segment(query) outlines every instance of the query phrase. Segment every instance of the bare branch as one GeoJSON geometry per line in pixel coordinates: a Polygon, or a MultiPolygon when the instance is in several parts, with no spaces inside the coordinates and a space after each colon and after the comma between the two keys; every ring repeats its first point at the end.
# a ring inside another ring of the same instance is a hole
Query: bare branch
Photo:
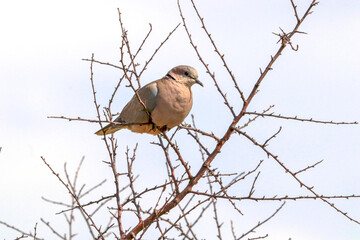
{"type": "Polygon", "coordinates": [[[276,215],[282,208],[285,204],[285,201],[273,214],[266,219],[260,222],[255,226],[247,232],[245,233],[240,237],[237,239],[241,239],[249,234],[254,232],[255,228],[256,229],[265,223],[276,215]]]}
{"type": "Polygon", "coordinates": [[[50,222],[45,221],[42,217],[41,220],[55,235],[55,236],[59,237],[61,239],[65,240],[68,239],[64,236],[63,236],[50,225],[50,222]]]}
{"type": "Polygon", "coordinates": [[[163,42],[161,42],[159,46],[154,52],[150,58],[146,61],[143,68],[140,72],[139,77],[140,77],[147,68],[147,67],[151,61],[152,61],[154,57],[160,49],[169,39],[172,34],[176,31],[180,24],[180,22],[168,35],[163,42]]]}
{"type": "Polygon", "coordinates": [[[221,140],[213,134],[215,133],[208,133],[199,129],[195,128],[196,127],[191,127],[191,125],[189,125],[183,124],[179,126],[180,129],[184,129],[189,131],[193,131],[212,138],[218,142],[221,140]]]}
{"type": "Polygon", "coordinates": [[[138,145],[136,144],[133,151],[133,156],[131,157],[129,157],[129,148],[127,148],[126,155],[128,171],[128,176],[130,188],[133,196],[134,197],[132,202],[136,208],[137,211],[136,214],[140,222],[141,221],[142,221],[140,210],[141,209],[139,203],[137,202],[135,197],[137,193],[136,192],[134,186],[134,177],[132,171],[132,167],[135,160],[136,152],[138,145]]]}
{"type": "Polygon", "coordinates": [[[172,165],[168,151],[169,147],[165,147],[163,143],[162,139],[158,134],[158,138],[160,143],[159,145],[162,149],[165,155],[167,165],[169,168],[169,175],[171,178],[172,182],[173,182],[176,193],[179,193],[178,181],[176,180],[174,168],[172,165]]]}
{"type": "Polygon", "coordinates": [[[213,46],[215,51],[220,58],[223,63],[223,64],[230,76],[234,84],[235,89],[238,91],[243,102],[245,102],[245,98],[243,93],[240,89],[238,85],[234,75],[230,69],[229,68],[225,60],[224,56],[225,55],[220,53],[215,43],[207,29],[204,22],[204,18],[202,17],[201,16],[193,0],[191,0],[193,7],[202,25],[203,30],[204,30],[208,37],[210,41],[213,46]]]}
{"type": "Polygon", "coordinates": [[[295,16],[298,22],[300,22],[300,19],[297,12],[297,7],[294,3],[293,0],[291,0],[291,4],[292,4],[295,16]]]}
{"type": "Polygon", "coordinates": [[[296,175],[302,172],[304,172],[311,168],[313,168],[319,164],[323,162],[323,160],[321,160],[312,165],[308,166],[305,168],[294,173],[294,175],[296,175]]]}
{"type": "Polygon", "coordinates": [[[15,230],[15,231],[20,233],[23,235],[16,239],[28,238],[26,237],[31,237],[36,240],[44,240],[43,238],[39,238],[35,236],[35,235],[30,232],[31,233],[27,233],[11,225],[6,223],[7,222],[0,221],[0,225],[1,224],[5,226],[10,229],[15,230]]]}
{"type": "Polygon", "coordinates": [[[191,175],[190,169],[188,165],[184,160],[179,151],[178,147],[173,143],[171,141],[163,131],[162,136],[163,137],[164,137],[168,142],[178,156],[178,158],[183,166],[190,180],[192,177],[192,173],[191,175]]]}
{"type": "Polygon", "coordinates": [[[255,178],[254,179],[253,183],[252,184],[251,188],[249,192],[249,195],[247,196],[251,197],[255,191],[254,188],[255,188],[255,184],[261,172],[259,171],[255,178]]]}
{"type": "Polygon", "coordinates": [[[252,142],[257,146],[261,148],[267,155],[272,157],[285,171],[285,172],[290,174],[300,185],[300,187],[304,187],[313,194],[327,204],[350,220],[356,223],[360,224],[360,222],[351,217],[345,212],[344,212],[338,208],[332,203],[327,200],[313,190],[313,187],[311,187],[305,184],[291,171],[279,160],[277,156],[268,151],[265,147],[261,145],[255,140],[247,134],[236,129],[236,131],[240,134],[244,136],[252,142]]]}
{"type": "Polygon", "coordinates": [[[69,193],[74,199],[77,203],[77,204],[83,213],[88,217],[89,221],[91,221],[93,229],[94,228],[99,233],[99,237],[104,240],[104,238],[101,231],[100,230],[96,225],[91,217],[82,206],[79,201],[76,195],[71,190],[68,184],[65,183],[61,178],[58,173],[55,172],[52,168],[46,161],[44,157],[41,157],[42,160],[48,168],[49,168],[53,175],[55,175],[58,179],[65,187],[68,191],[69,193]]]}
{"type": "Polygon", "coordinates": [[[315,120],[311,118],[310,119],[300,118],[296,117],[298,116],[293,117],[283,116],[280,114],[279,114],[269,113],[271,114],[252,112],[246,112],[245,114],[251,115],[255,115],[263,117],[271,117],[283,119],[290,120],[295,120],[297,121],[317,123],[326,124],[342,125],[351,124],[358,124],[358,122],[357,121],[351,122],[337,122],[331,121],[315,120]]]}
{"type": "Polygon", "coordinates": [[[206,69],[208,74],[210,75],[218,91],[224,100],[225,105],[228,107],[234,118],[235,118],[236,115],[231,104],[229,103],[225,93],[221,90],[220,86],[219,86],[215,77],[215,73],[211,71],[210,72],[209,66],[203,59],[200,54],[197,48],[192,39],[191,35],[187,26],[185,20],[184,16],[183,16],[179,0],[177,0],[179,12],[183,22],[183,25],[190,41],[190,43],[194,49],[199,59],[202,63],[206,69]]]}
{"type": "MultiPolygon", "coordinates": [[[[103,65],[109,66],[115,68],[122,70],[123,70],[123,68],[114,64],[112,64],[108,62],[104,62],[93,59],[89,59],[85,58],[81,60],[86,61],[87,61],[100,64],[103,65]]],[[[127,69],[127,71],[132,72],[131,70],[127,69]]]]}
{"type": "Polygon", "coordinates": [[[264,142],[263,145],[265,148],[267,146],[269,141],[270,141],[278,135],[282,129],[281,125],[279,129],[279,130],[264,142]]]}
{"type": "Polygon", "coordinates": [[[260,197],[246,196],[242,197],[238,196],[233,196],[219,195],[219,193],[213,194],[211,194],[203,192],[196,191],[192,191],[194,194],[208,197],[212,197],[218,199],[223,199],[227,200],[230,198],[231,200],[238,201],[242,201],[247,200],[259,202],[260,201],[285,201],[292,200],[290,201],[303,200],[315,200],[323,198],[326,199],[346,199],[346,200],[354,198],[360,198],[360,195],[337,195],[327,196],[323,195],[317,196],[285,196],[277,197],[279,196],[269,197],[265,197],[267,196],[260,197]]]}

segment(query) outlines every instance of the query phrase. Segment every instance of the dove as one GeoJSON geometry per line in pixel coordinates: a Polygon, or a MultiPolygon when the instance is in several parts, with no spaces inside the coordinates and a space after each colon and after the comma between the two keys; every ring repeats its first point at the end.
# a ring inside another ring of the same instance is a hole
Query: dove
{"type": "Polygon", "coordinates": [[[114,122],[119,124],[111,123],[94,133],[101,136],[113,133],[121,129],[128,129],[133,132],[140,133],[146,133],[156,135],[181,124],[191,110],[193,102],[193,98],[191,88],[195,83],[203,86],[202,82],[198,80],[198,73],[196,69],[192,67],[184,65],[180,65],[173,68],[161,79],[151,82],[137,90],[132,99],[128,102],[114,122]]]}

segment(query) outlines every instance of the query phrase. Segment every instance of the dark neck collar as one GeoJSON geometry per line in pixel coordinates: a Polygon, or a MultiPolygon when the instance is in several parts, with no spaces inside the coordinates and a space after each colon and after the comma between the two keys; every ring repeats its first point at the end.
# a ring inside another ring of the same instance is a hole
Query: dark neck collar
{"type": "Polygon", "coordinates": [[[168,72],[166,76],[174,80],[177,80],[170,74],[168,72]]]}

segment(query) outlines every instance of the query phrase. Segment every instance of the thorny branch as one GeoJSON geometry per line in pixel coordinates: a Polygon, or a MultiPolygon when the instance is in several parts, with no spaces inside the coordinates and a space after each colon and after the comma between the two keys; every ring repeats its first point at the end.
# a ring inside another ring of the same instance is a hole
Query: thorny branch
{"type": "Polygon", "coordinates": [[[223,63],[223,64],[230,76],[232,81],[233,81],[235,89],[238,91],[243,102],[245,102],[246,101],[243,93],[240,89],[234,75],[228,66],[228,65],[225,60],[224,55],[225,54],[221,54],[216,45],[205,25],[204,20],[203,16],[202,18],[194,2],[194,0],[191,0],[193,7],[202,25],[203,30],[204,30],[208,37],[210,41],[214,48],[214,50],[220,58],[223,63]]]}
{"type": "Polygon", "coordinates": [[[196,191],[192,191],[192,193],[199,195],[216,198],[219,199],[223,199],[227,200],[230,199],[234,201],[242,201],[247,200],[259,202],[257,201],[285,201],[290,200],[294,201],[299,200],[314,200],[323,198],[326,199],[345,199],[360,198],[360,195],[354,195],[356,194],[348,195],[335,195],[327,196],[323,195],[315,196],[281,196],[265,197],[267,196],[259,197],[248,196],[240,197],[242,196],[238,196],[218,195],[221,193],[219,192],[215,194],[211,194],[203,192],[196,191]]]}
{"type": "Polygon", "coordinates": [[[254,139],[248,135],[244,132],[238,131],[240,130],[235,129],[238,133],[244,136],[257,146],[261,148],[267,155],[272,157],[285,171],[285,172],[290,174],[300,185],[300,187],[304,187],[318,198],[329,205],[330,206],[350,220],[356,223],[360,224],[360,222],[353,218],[348,215],[348,213],[344,212],[335,206],[334,203],[329,202],[329,201],[313,190],[313,186],[311,187],[305,184],[297,177],[295,173],[294,173],[285,166],[284,163],[279,160],[278,156],[275,155],[270,152],[267,148],[260,144],[254,139]]]}
{"type": "Polygon", "coordinates": [[[133,151],[133,155],[131,158],[129,155],[129,148],[127,148],[126,155],[128,171],[128,176],[130,184],[130,188],[133,196],[133,200],[132,201],[137,210],[136,214],[140,222],[141,221],[142,221],[141,213],[140,210],[141,208],[135,197],[137,193],[136,192],[134,186],[134,177],[132,171],[132,167],[135,160],[136,151],[138,146],[139,145],[136,145],[133,151]]]}
{"type": "MultiPolygon", "coordinates": [[[[167,235],[172,229],[176,229],[184,239],[198,239],[193,227],[203,217],[206,210],[212,205],[218,238],[222,239],[222,225],[217,205],[222,200],[226,200],[241,214],[234,201],[281,201],[311,199],[319,199],[326,203],[353,222],[360,223],[338,208],[328,200],[338,199],[360,198],[360,195],[323,195],[314,191],[313,187],[306,185],[298,178],[298,174],[315,167],[320,164],[323,160],[295,172],[290,170],[277,156],[268,150],[267,145],[281,132],[282,127],[262,144],[242,130],[259,117],[269,117],[288,120],[326,124],[358,124],[358,122],[336,122],[284,116],[269,112],[273,105],[261,113],[247,111],[249,105],[258,91],[261,84],[287,46],[296,52],[299,47],[291,42],[291,38],[296,34],[302,34],[299,27],[317,4],[315,0],[311,2],[304,14],[300,16],[294,1],[290,0],[297,23],[289,33],[280,28],[281,33],[273,33],[279,37],[280,46],[274,55],[270,59],[264,70],[260,70],[260,75],[247,96],[243,92],[239,87],[238,82],[207,28],[205,22],[193,0],[191,2],[201,26],[230,77],[230,80],[239,94],[236,101],[244,103],[238,113],[221,87],[206,61],[202,56],[192,37],[179,0],[177,5],[184,29],[191,45],[205,69],[213,81],[217,91],[223,99],[233,118],[222,135],[207,132],[197,128],[194,121],[191,125],[183,124],[177,128],[170,138],[164,133],[159,136],[159,143],[152,143],[162,148],[168,168],[168,177],[164,183],[135,192],[133,166],[138,145],[133,149],[133,156],[129,156],[129,147],[126,152],[127,170],[119,174],[117,163],[117,140],[112,136],[103,138],[110,160],[107,164],[111,167],[115,188],[114,193],[86,203],[81,205],[79,199],[101,185],[102,183],[83,193],[84,185],[78,191],[76,185],[79,167],[76,172],[74,181],[70,181],[65,167],[67,183],[53,170],[43,157],[41,158],[51,171],[67,189],[72,197],[71,205],[43,198],[48,202],[66,207],[61,213],[70,212],[66,217],[69,227],[69,239],[76,235],[72,233],[73,210],[79,209],[88,225],[91,234],[94,239],[105,239],[110,233],[110,229],[118,227],[118,234],[112,233],[116,239],[141,239],[152,224],[156,224],[161,239],[169,239],[167,235]],[[223,174],[212,168],[211,164],[222,150],[224,145],[229,141],[233,133],[238,133],[258,147],[278,164],[300,184],[313,194],[313,196],[292,196],[254,197],[255,187],[260,173],[259,168],[263,160],[252,170],[246,173],[223,174]],[[203,163],[199,169],[192,168],[192,174],[190,170],[191,166],[180,152],[175,136],[183,128],[196,143],[203,158],[203,163]],[[116,202],[116,207],[109,208],[112,215],[108,224],[104,229],[96,226],[92,218],[96,211],[113,198],[116,202]],[[244,196],[233,196],[228,193],[228,189],[256,172],[257,173],[250,187],[249,193],[244,196]],[[161,191],[154,206],[148,210],[144,210],[139,201],[142,196],[161,191]],[[136,226],[124,229],[122,215],[125,210],[136,214],[138,222],[136,226]],[[177,166],[173,166],[169,149],[173,149],[182,166],[183,174],[174,173],[177,166]],[[209,186],[208,191],[193,190],[199,181],[206,178],[209,186]],[[181,210],[180,216],[174,220],[165,217],[166,213],[177,207],[181,210]],[[189,215],[206,202],[210,202],[198,214],[196,220],[189,215]],[[84,208],[96,204],[101,204],[91,215],[84,208]],[[126,176],[129,183],[124,188],[120,187],[120,176],[126,176]],[[238,125],[245,115],[253,115],[242,126],[238,125]],[[228,184],[224,184],[222,176],[227,177],[232,176],[232,180],[228,184]],[[131,193],[125,198],[120,194],[126,189],[131,193]],[[211,148],[203,139],[211,139],[213,144],[211,148]],[[188,200],[184,207],[181,206],[186,196],[188,200]],[[91,233],[94,228],[99,236],[91,233]],[[131,206],[124,210],[124,205],[131,206]],[[187,229],[181,224],[185,222],[187,229]]],[[[137,91],[141,86],[140,78],[154,57],[180,25],[179,23],[160,44],[138,72],[140,64],[136,62],[137,57],[148,40],[153,28],[151,24],[149,30],[138,48],[133,48],[128,37],[128,33],[123,22],[119,8],[118,14],[121,31],[120,65],[95,60],[93,53],[90,59],[82,59],[90,62],[90,79],[97,119],[74,118],[50,116],[52,118],[98,123],[101,128],[104,123],[125,125],[142,124],[134,123],[116,123],[112,121],[111,105],[122,82],[125,78],[130,86],[151,120],[151,115],[144,103],[140,98],[137,91]],[[106,120],[102,120],[100,105],[97,101],[93,73],[93,63],[107,66],[121,70],[122,74],[109,100],[108,106],[104,110],[103,114],[106,120]],[[137,49],[133,55],[132,49],[137,49]]],[[[234,227],[231,221],[231,230],[235,239],[241,239],[254,231],[277,214],[283,206],[285,201],[270,217],[262,221],[238,238],[236,236],[234,227]]],[[[21,238],[29,236],[36,239],[36,225],[34,234],[28,234],[12,226],[0,223],[17,231],[22,234],[21,238]]],[[[49,223],[42,219],[41,220],[58,238],[67,239],[58,232],[49,223]]],[[[252,239],[263,239],[269,235],[265,235],[252,239]]]]}
{"type": "MultiPolygon", "coordinates": [[[[134,227],[126,237],[129,240],[144,228],[153,223],[156,218],[166,213],[176,206],[186,195],[192,191],[193,186],[195,186],[203,175],[208,170],[211,163],[234,132],[239,130],[236,129],[236,125],[245,114],[248,106],[255,95],[261,83],[267,74],[272,68],[273,65],[287,45],[292,46],[290,40],[293,35],[298,32],[298,29],[305,18],[311,13],[311,9],[318,3],[314,0],[309,6],[301,19],[297,23],[291,32],[282,37],[282,43],[275,55],[271,59],[264,71],[262,71],[260,76],[249,95],[246,99],[240,113],[236,115],[233,110],[227,99],[216,82],[214,75],[210,71],[207,65],[201,57],[192,39],[183,15],[179,1],[178,4],[179,12],[183,21],[183,25],[186,31],[191,44],[198,55],[200,60],[206,68],[208,73],[213,79],[218,91],[223,97],[226,104],[233,114],[234,118],[227,131],[217,144],[213,151],[210,154],[197,173],[184,189],[180,193],[176,195],[172,201],[163,206],[161,210],[155,215],[151,215],[141,223],[134,227]]],[[[337,208],[332,205],[336,210],[348,217],[347,215],[337,208]]],[[[307,187],[314,194],[319,197],[311,188],[307,187]]],[[[326,202],[329,203],[326,199],[321,199],[326,202]]],[[[280,165],[284,166],[288,172],[288,169],[282,164],[280,165]]],[[[294,178],[298,179],[294,174],[294,178]]],[[[354,221],[356,220],[349,218],[354,221]]]]}
{"type": "Polygon", "coordinates": [[[187,174],[189,179],[192,179],[193,177],[190,171],[190,167],[189,169],[188,163],[185,162],[177,146],[173,143],[171,141],[164,132],[163,134],[162,132],[162,138],[163,136],[165,140],[166,138],[166,140],[176,153],[178,157],[179,162],[180,161],[184,168],[187,174]]]}
{"type": "Polygon", "coordinates": [[[218,91],[222,97],[224,101],[224,104],[227,106],[231,113],[234,118],[235,118],[236,115],[234,110],[232,106],[229,102],[226,95],[222,90],[217,81],[215,77],[215,73],[211,71],[208,64],[202,58],[197,46],[193,41],[190,33],[184,18],[181,8],[179,0],[177,0],[178,7],[179,9],[179,13],[182,19],[184,28],[188,36],[190,43],[194,49],[199,59],[206,69],[206,72],[209,74],[213,81],[218,91]]]}
{"type": "Polygon", "coordinates": [[[35,240],[45,240],[42,238],[37,238],[35,234],[30,232],[28,233],[25,232],[16,227],[9,224],[5,222],[1,221],[0,220],[0,224],[1,224],[7,227],[8,228],[13,229],[13,230],[22,234],[23,235],[16,239],[18,239],[27,238],[28,236],[33,238],[35,240]]]}
{"type": "Polygon", "coordinates": [[[353,124],[358,124],[358,122],[357,121],[351,122],[338,122],[330,121],[316,120],[312,118],[307,119],[305,118],[298,118],[297,116],[293,117],[283,116],[281,114],[277,114],[271,113],[270,114],[264,113],[251,112],[247,112],[244,114],[253,115],[264,117],[270,117],[283,119],[290,120],[294,120],[304,122],[308,122],[326,124],[342,125],[353,124]]]}
{"type": "Polygon", "coordinates": [[[273,214],[264,220],[260,222],[255,226],[247,232],[245,233],[240,237],[237,239],[241,239],[249,234],[254,232],[255,228],[256,229],[268,221],[276,215],[282,208],[285,204],[285,201],[273,214]]]}
{"type": "Polygon", "coordinates": [[[81,210],[87,217],[91,223],[92,224],[91,227],[92,227],[97,231],[99,235],[98,237],[103,240],[105,239],[102,232],[100,230],[96,225],[92,218],[82,206],[78,198],[75,193],[73,193],[68,184],[65,183],[59,175],[59,174],[55,172],[52,168],[46,161],[44,157],[41,157],[42,160],[45,164],[50,170],[66,188],[68,191],[68,192],[73,198],[76,202],[78,206],[81,210]]]}

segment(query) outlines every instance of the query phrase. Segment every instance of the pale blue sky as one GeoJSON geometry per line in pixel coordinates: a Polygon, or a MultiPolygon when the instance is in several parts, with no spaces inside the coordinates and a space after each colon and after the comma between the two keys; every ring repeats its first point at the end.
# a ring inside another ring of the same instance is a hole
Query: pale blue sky
{"type": "MultiPolygon", "coordinates": [[[[66,191],[39,159],[43,155],[60,173],[65,160],[73,169],[84,154],[86,160],[80,180],[92,184],[107,178],[109,183],[103,188],[104,194],[112,191],[111,171],[101,162],[107,158],[103,143],[93,134],[99,127],[94,124],[47,119],[49,115],[95,118],[89,79],[89,64],[80,60],[90,57],[92,52],[100,60],[116,63],[119,59],[120,31],[117,12],[118,6],[122,12],[125,25],[129,32],[130,41],[136,46],[143,40],[151,22],[154,30],[138,60],[143,63],[166,36],[181,20],[178,15],[176,1],[82,1],[65,1],[58,2],[38,0],[30,1],[19,0],[0,3],[0,147],[0,219],[29,231],[42,216],[59,228],[64,226],[54,214],[58,209],[42,201],[41,196],[57,199],[68,199],[66,191]]],[[[360,36],[360,2],[356,0],[341,1],[322,0],[300,29],[309,34],[294,36],[293,43],[301,45],[298,52],[286,50],[263,83],[249,110],[260,111],[275,103],[274,111],[285,115],[336,121],[359,121],[360,51],[358,40],[360,36]]],[[[290,169],[296,170],[324,159],[322,164],[300,177],[322,194],[359,194],[360,144],[360,126],[335,126],[261,119],[248,128],[247,132],[258,139],[266,139],[283,126],[283,130],[270,147],[290,169]]],[[[259,75],[259,67],[263,68],[278,47],[276,37],[271,32],[279,32],[279,26],[289,31],[295,22],[289,0],[233,1],[197,1],[197,5],[220,50],[224,54],[242,89],[247,93],[259,75]]],[[[188,64],[198,69],[204,88],[194,86],[194,103],[192,111],[196,118],[198,127],[221,136],[231,117],[224,107],[212,81],[190,46],[181,26],[151,63],[141,81],[146,83],[161,77],[172,67],[181,64],[188,64]]],[[[274,219],[257,232],[260,236],[269,233],[268,239],[360,239],[360,227],[320,201],[299,201],[288,203],[274,219]]],[[[142,175],[138,187],[161,182],[166,173],[161,151],[148,143],[157,139],[152,136],[135,134],[128,131],[117,132],[120,156],[124,151],[127,143],[131,148],[139,141],[137,169],[142,175]],[[149,159],[149,151],[155,156],[149,159]]],[[[250,171],[264,155],[244,139],[235,136],[212,165],[224,171],[250,171]]],[[[311,194],[303,190],[269,158],[263,164],[256,193],[260,195],[311,194]]],[[[183,3],[184,13],[198,46],[232,102],[239,108],[232,85],[204,34],[189,4],[183,3]]],[[[223,235],[230,239],[229,216],[236,220],[239,235],[272,213],[280,203],[264,203],[245,202],[238,204],[245,214],[243,218],[229,213],[233,210],[226,204],[219,213],[225,223],[223,235]]],[[[94,72],[99,101],[104,105],[121,73],[108,67],[96,66],[94,72]]],[[[336,205],[355,219],[360,220],[360,200],[335,201],[336,205]]],[[[131,96],[131,90],[123,88],[113,104],[119,112],[131,96]]],[[[0,225],[0,239],[12,239],[19,235],[0,225]]],[[[214,240],[215,231],[209,230],[204,233],[201,229],[207,222],[199,225],[199,236],[214,240]]],[[[178,141],[190,149],[192,142],[183,134],[178,141]]],[[[199,163],[192,162],[193,153],[183,151],[195,170],[199,163]]],[[[39,233],[48,233],[46,227],[39,224],[39,233]]],[[[305,2],[298,0],[299,11],[304,10],[305,2]]],[[[125,163],[122,155],[118,161],[125,163]]],[[[239,187],[238,191],[249,191],[239,187]]]]}

